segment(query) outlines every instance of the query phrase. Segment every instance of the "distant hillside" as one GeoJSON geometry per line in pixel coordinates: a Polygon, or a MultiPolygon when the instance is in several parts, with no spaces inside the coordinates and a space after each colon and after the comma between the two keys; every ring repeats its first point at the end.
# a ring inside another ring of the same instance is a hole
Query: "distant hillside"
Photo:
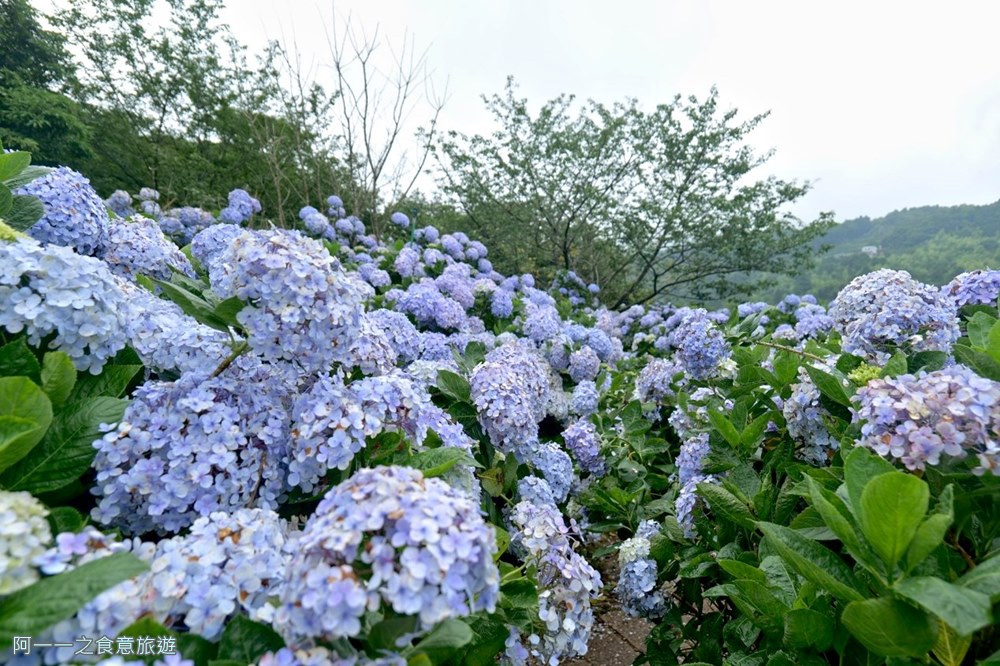
{"type": "Polygon", "coordinates": [[[818,262],[812,270],[791,279],[783,279],[778,286],[756,296],[763,300],[772,300],[788,293],[812,293],[825,302],[832,299],[842,287],[854,277],[883,267],[907,270],[918,280],[937,285],[945,284],[960,272],[985,267],[1000,268],[1000,201],[988,205],[930,206],[900,210],[876,219],[862,217],[846,221],[833,228],[817,245],[826,244],[833,246],[818,262]]]}

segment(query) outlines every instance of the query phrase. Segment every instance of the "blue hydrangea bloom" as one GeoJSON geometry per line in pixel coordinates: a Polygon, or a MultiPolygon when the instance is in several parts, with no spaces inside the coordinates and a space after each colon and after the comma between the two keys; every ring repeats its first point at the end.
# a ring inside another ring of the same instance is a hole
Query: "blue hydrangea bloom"
{"type": "Polygon", "coordinates": [[[690,311],[681,321],[672,333],[671,344],[677,349],[676,358],[690,376],[697,380],[704,380],[714,375],[721,362],[729,358],[731,350],[722,333],[713,323],[704,309],[696,309],[690,311]]]}
{"type": "Polygon", "coordinates": [[[99,374],[106,362],[126,346],[125,299],[107,265],[100,260],[79,255],[71,249],[53,245],[42,246],[35,240],[25,237],[13,242],[0,242],[0,326],[11,334],[26,332],[29,344],[37,346],[45,339],[54,334],[47,347],[67,353],[78,370],[99,374]]]}
{"type": "Polygon", "coordinates": [[[1000,292],[1000,270],[985,269],[962,273],[957,276],[942,289],[942,293],[949,298],[959,307],[967,305],[996,305],[1000,292]]]}
{"type": "Polygon", "coordinates": [[[173,273],[172,267],[193,278],[194,272],[189,260],[164,234],[156,221],[140,216],[135,216],[127,219],[115,219],[110,221],[106,247],[103,258],[116,274],[131,280],[140,274],[168,281],[173,273]]]}
{"type": "Polygon", "coordinates": [[[104,202],[95,191],[87,178],[67,167],[59,167],[15,190],[14,194],[34,196],[44,204],[45,214],[27,231],[30,236],[43,243],[72,247],[81,255],[99,256],[103,253],[107,240],[109,218],[104,202]]]}

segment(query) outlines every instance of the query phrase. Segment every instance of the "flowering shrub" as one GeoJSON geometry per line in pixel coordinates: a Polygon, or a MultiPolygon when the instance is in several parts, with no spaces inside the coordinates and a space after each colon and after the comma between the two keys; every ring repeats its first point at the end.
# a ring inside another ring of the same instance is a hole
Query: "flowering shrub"
{"type": "Polygon", "coordinates": [[[827,309],[809,294],[715,310],[658,304],[613,311],[599,305],[600,289],[567,270],[544,290],[530,275],[504,276],[494,270],[484,245],[461,232],[445,233],[396,212],[378,240],[336,195],[301,210],[298,230],[246,230],[264,211],[250,193],[235,189],[220,212],[170,207],[154,190],[113,194],[104,206],[78,173],[31,168],[22,153],[0,154],[13,225],[0,228],[0,647],[10,650],[15,630],[56,646],[37,648],[34,663],[59,664],[76,658],[65,645],[83,635],[172,637],[183,654],[165,663],[352,664],[555,664],[587,653],[601,600],[654,623],[643,659],[652,664],[968,663],[991,658],[999,598],[1000,346],[996,271],[966,272],[942,288],[921,284],[902,271],[878,271],[851,281],[827,309]],[[613,576],[601,578],[596,565],[605,557],[613,576]]]}

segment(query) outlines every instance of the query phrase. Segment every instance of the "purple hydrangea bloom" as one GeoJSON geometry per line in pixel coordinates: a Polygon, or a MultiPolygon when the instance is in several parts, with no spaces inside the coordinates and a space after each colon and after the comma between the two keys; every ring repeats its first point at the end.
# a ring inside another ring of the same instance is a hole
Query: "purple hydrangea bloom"
{"type": "Polygon", "coordinates": [[[493,611],[499,595],[499,575],[493,560],[496,547],[494,529],[483,521],[477,503],[437,478],[424,478],[418,470],[400,467],[364,468],[326,494],[295,544],[295,554],[287,571],[287,579],[273,625],[292,643],[317,639],[326,640],[359,635],[363,613],[385,604],[397,613],[418,617],[418,631],[425,632],[444,619],[464,616],[480,610],[493,611]]]}
{"type": "Polygon", "coordinates": [[[30,236],[43,243],[71,247],[83,255],[99,256],[103,253],[107,240],[109,218],[104,202],[90,184],[89,180],[79,173],[66,167],[59,167],[15,190],[13,194],[34,196],[40,200],[44,207],[44,215],[27,231],[30,236]]]}
{"type": "Polygon", "coordinates": [[[1000,383],[981,377],[965,366],[956,365],[937,371],[872,380],[856,393],[855,400],[859,405],[855,411],[855,420],[862,422],[860,444],[872,449],[881,455],[901,461],[910,470],[921,470],[927,465],[938,466],[948,459],[963,459],[971,454],[977,458],[977,465],[972,469],[975,474],[991,473],[1000,476],[1000,444],[996,435],[1000,432],[1000,383]]]}
{"type": "Polygon", "coordinates": [[[676,358],[691,377],[697,380],[707,379],[714,375],[720,363],[730,357],[731,350],[722,333],[711,321],[706,310],[696,309],[689,312],[681,321],[672,334],[671,344],[677,348],[676,358]]]}
{"type": "Polygon", "coordinates": [[[594,424],[587,420],[580,419],[569,426],[563,431],[563,437],[566,447],[576,461],[580,469],[597,477],[603,476],[606,472],[606,465],[601,453],[601,443],[596,431],[594,424]]]}
{"type": "Polygon", "coordinates": [[[322,370],[335,361],[348,360],[351,344],[359,330],[364,301],[371,295],[371,287],[341,268],[340,263],[318,242],[293,232],[276,230],[241,233],[218,257],[210,269],[212,289],[222,298],[237,297],[248,304],[237,315],[237,319],[247,330],[251,349],[265,359],[294,362],[309,370],[322,370]]]}
{"type": "Polygon", "coordinates": [[[913,280],[908,272],[883,269],[856,278],[847,285],[830,305],[829,313],[834,321],[834,326],[843,336],[843,348],[845,352],[860,355],[881,364],[887,361],[895,347],[904,346],[914,351],[949,351],[960,335],[955,302],[941,294],[938,289],[913,280]]]}
{"type": "Polygon", "coordinates": [[[473,370],[470,379],[472,398],[478,410],[479,420],[495,446],[506,453],[522,442],[537,439],[538,423],[544,416],[549,386],[547,365],[534,349],[521,342],[516,342],[502,345],[488,353],[484,361],[473,370]]]}
{"type": "Polygon", "coordinates": [[[949,284],[942,288],[942,293],[949,298],[958,306],[983,304],[984,305],[996,305],[1000,292],[1000,270],[985,269],[963,273],[955,277],[949,284]]]}
{"type": "Polygon", "coordinates": [[[568,368],[570,376],[575,382],[579,382],[587,380],[595,380],[600,366],[600,360],[596,352],[588,346],[584,346],[570,355],[568,368]]]}
{"type": "Polygon", "coordinates": [[[673,386],[675,376],[682,375],[676,382],[681,386],[684,382],[684,369],[678,365],[668,360],[659,358],[651,358],[636,378],[636,384],[635,393],[637,398],[642,401],[660,401],[664,399],[671,399],[676,395],[673,386]]]}
{"type": "Polygon", "coordinates": [[[115,219],[110,221],[107,244],[103,257],[114,273],[131,280],[140,274],[168,281],[173,273],[172,268],[179,270],[190,277],[194,277],[194,272],[189,260],[164,234],[156,221],[140,216],[135,216],[128,219],[115,219]]]}
{"type": "Polygon", "coordinates": [[[410,225],[410,221],[408,217],[403,213],[398,211],[393,213],[390,217],[390,222],[394,225],[403,229],[407,229],[410,225]]]}
{"type": "Polygon", "coordinates": [[[0,327],[12,334],[26,332],[29,344],[37,346],[54,334],[47,347],[67,353],[78,370],[98,374],[109,359],[126,346],[125,299],[107,265],[100,260],[79,255],[71,249],[53,245],[44,246],[30,238],[21,238],[16,241],[0,243],[0,327]]]}

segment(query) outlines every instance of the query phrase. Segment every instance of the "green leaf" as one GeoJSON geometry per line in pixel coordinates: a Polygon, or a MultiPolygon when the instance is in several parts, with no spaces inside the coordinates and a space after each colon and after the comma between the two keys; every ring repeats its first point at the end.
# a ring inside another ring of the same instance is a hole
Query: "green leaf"
{"type": "Polygon", "coordinates": [[[738,447],[740,443],[740,434],[727,417],[720,412],[709,409],[708,415],[711,422],[714,427],[732,447],[738,447]]]}
{"type": "Polygon", "coordinates": [[[441,663],[472,641],[473,635],[472,629],[466,623],[456,619],[446,619],[438,625],[424,638],[415,645],[415,652],[427,655],[434,664],[441,663]]]}
{"type": "Polygon", "coordinates": [[[93,443],[104,435],[99,424],[112,424],[120,422],[128,404],[127,400],[108,397],[97,397],[66,405],[57,415],[41,442],[30,453],[0,476],[0,482],[9,490],[26,490],[36,494],[50,492],[75,481],[88,469],[96,454],[93,443]]]}
{"type": "Polygon", "coordinates": [[[285,646],[283,639],[269,626],[253,621],[242,615],[236,615],[226,626],[221,638],[218,650],[218,659],[229,659],[247,664],[255,663],[263,655],[268,652],[275,652],[285,646]]]}
{"type": "Polygon", "coordinates": [[[17,376],[27,377],[36,382],[40,380],[40,366],[34,354],[27,344],[25,338],[20,337],[0,348],[0,376],[12,377],[17,376]]]}
{"type": "Polygon", "coordinates": [[[4,180],[5,184],[14,191],[38,178],[51,172],[53,168],[34,165],[24,168],[19,174],[4,180]]]}
{"type": "Polygon", "coordinates": [[[755,519],[748,506],[729,491],[715,483],[700,483],[698,487],[698,493],[709,505],[715,514],[741,527],[753,529],[755,525],[755,519]]]}
{"type": "Polygon", "coordinates": [[[774,373],[783,386],[797,380],[797,371],[800,365],[800,355],[779,349],[775,354],[773,363],[774,373]]]}
{"type": "Polygon", "coordinates": [[[5,470],[29,453],[35,447],[45,434],[52,420],[52,408],[49,399],[38,386],[25,377],[0,377],[0,473],[5,470]]]}
{"type": "Polygon", "coordinates": [[[981,592],[989,596],[994,603],[1000,600],[1000,554],[984,561],[961,577],[957,582],[961,586],[981,592]]]}
{"type": "Polygon", "coordinates": [[[52,534],[57,535],[63,532],[78,532],[82,529],[86,522],[84,518],[75,508],[66,506],[59,506],[49,510],[49,514],[47,518],[51,528],[52,534]]]}
{"type": "Polygon", "coordinates": [[[783,603],[762,583],[748,579],[738,579],[733,582],[743,599],[764,616],[767,620],[766,624],[770,627],[779,626],[784,616],[790,609],[783,603]]]}
{"type": "Polygon", "coordinates": [[[14,195],[11,208],[5,218],[5,222],[15,230],[24,232],[29,229],[44,216],[45,210],[44,205],[35,197],[27,195],[14,195]]]}
{"type": "Polygon", "coordinates": [[[138,575],[147,569],[147,565],[130,553],[116,553],[106,557],[86,563],[71,571],[43,579],[28,587],[0,600],[0,649],[6,650],[10,647],[14,636],[35,636],[57,623],[72,616],[85,604],[102,592],[121,582],[138,575]]]}
{"type": "Polygon", "coordinates": [[[767,584],[767,578],[765,573],[756,567],[738,560],[728,559],[719,559],[717,562],[721,568],[735,578],[742,579],[754,580],[762,584],[767,584]]]}
{"type": "Polygon", "coordinates": [[[493,525],[493,528],[496,534],[497,551],[494,556],[494,560],[498,560],[507,550],[511,542],[511,537],[509,532],[498,525],[493,525]]]}
{"type": "Polygon", "coordinates": [[[990,330],[987,338],[986,351],[996,361],[1000,362],[1000,321],[998,321],[990,330]]]}
{"type": "Polygon", "coordinates": [[[953,352],[957,360],[961,363],[968,366],[982,376],[996,381],[1000,381],[1000,362],[984,351],[975,350],[965,345],[959,344],[953,345],[953,352]]]}
{"type": "Polygon", "coordinates": [[[500,603],[503,607],[514,608],[524,608],[528,609],[537,608],[538,604],[538,591],[536,585],[530,580],[526,578],[518,578],[502,584],[500,590],[501,594],[500,603]]]}
{"type": "Polygon", "coordinates": [[[142,369],[143,365],[105,365],[100,375],[84,374],[79,376],[76,384],[71,394],[70,400],[75,402],[87,398],[102,396],[106,396],[118,398],[124,395],[131,381],[142,369]]]}
{"type": "Polygon", "coordinates": [[[421,470],[425,477],[437,477],[444,474],[460,463],[470,465],[479,466],[469,453],[461,449],[452,447],[441,447],[422,451],[413,455],[407,463],[408,466],[421,470]]]}
{"type": "Polygon", "coordinates": [[[854,559],[869,566],[873,565],[867,548],[862,543],[856,531],[848,509],[840,498],[822,486],[810,476],[805,477],[808,486],[813,507],[818,511],[824,522],[844,545],[854,559]]]}
{"type": "MultiPolygon", "coordinates": [[[[215,658],[217,651],[217,646],[198,635],[187,633],[179,633],[166,628],[150,616],[145,616],[122,630],[117,635],[136,638],[143,637],[172,637],[176,639],[178,654],[192,661],[197,665],[215,663],[215,658]]],[[[152,664],[159,660],[156,655],[141,657],[136,659],[148,664],[152,664]]],[[[219,660],[223,664],[230,664],[232,660],[219,660]]],[[[246,666],[247,662],[237,661],[242,666],[246,666]]]]}
{"type": "Polygon", "coordinates": [[[907,371],[911,374],[915,374],[921,370],[931,372],[942,369],[948,361],[949,356],[946,352],[938,351],[924,351],[916,353],[909,357],[907,371]]]}
{"type": "Polygon", "coordinates": [[[936,548],[941,544],[949,527],[953,521],[953,487],[949,484],[941,493],[935,513],[925,519],[919,526],[907,551],[905,559],[906,564],[905,571],[908,573],[925,559],[936,548]]]}
{"type": "Polygon", "coordinates": [[[10,189],[5,184],[0,184],[0,218],[2,218],[9,213],[13,205],[13,195],[10,189]]]}
{"type": "Polygon", "coordinates": [[[470,644],[464,649],[461,662],[462,666],[492,666],[496,663],[498,654],[503,651],[509,634],[506,623],[494,616],[478,615],[471,617],[468,621],[474,633],[474,637],[470,644]]]}
{"type": "Polygon", "coordinates": [[[806,608],[797,608],[787,612],[784,618],[785,622],[783,640],[787,646],[799,649],[813,647],[820,651],[824,651],[832,644],[834,636],[834,623],[832,618],[814,610],[806,608]]]}
{"type": "Polygon", "coordinates": [[[53,405],[58,406],[63,404],[69,396],[76,382],[77,372],[69,356],[62,351],[52,351],[45,354],[43,361],[40,375],[42,388],[48,396],[53,405]]]}
{"type": "Polygon", "coordinates": [[[805,368],[810,378],[816,386],[820,393],[836,403],[847,407],[851,406],[850,398],[840,381],[832,375],[810,365],[806,365],[805,368]]]}
{"type": "Polygon", "coordinates": [[[465,378],[458,374],[447,370],[440,370],[437,377],[436,385],[441,391],[441,392],[459,402],[471,403],[471,388],[469,383],[465,378]]]}
{"type": "Polygon", "coordinates": [[[943,666],[961,666],[964,659],[972,643],[972,636],[961,636],[945,623],[939,623],[939,632],[932,651],[943,666]]]}
{"type": "Polygon", "coordinates": [[[6,181],[10,179],[21,172],[30,165],[31,159],[30,153],[22,151],[15,151],[8,153],[4,153],[0,150],[0,182],[6,181]]]}
{"type": "Polygon", "coordinates": [[[234,296],[221,301],[213,309],[213,313],[218,320],[238,329],[240,326],[236,316],[246,305],[243,301],[234,296]]]}
{"type": "Polygon", "coordinates": [[[859,521],[866,538],[891,571],[906,551],[927,511],[929,500],[929,489],[925,482],[911,475],[895,471],[874,477],[864,488],[861,497],[861,510],[859,521]]]}
{"type": "Polygon", "coordinates": [[[904,579],[896,583],[894,590],[900,595],[941,619],[961,635],[968,635],[992,623],[992,618],[990,598],[981,592],[947,582],[936,577],[924,576],[904,579]]]}
{"type": "Polygon", "coordinates": [[[881,598],[850,602],[844,610],[841,620],[851,633],[867,648],[877,654],[884,656],[911,657],[922,657],[930,650],[935,641],[937,629],[933,620],[929,615],[901,601],[889,598],[881,598]]]}
{"type": "Polygon", "coordinates": [[[967,323],[967,335],[973,347],[984,350],[989,346],[989,340],[991,329],[999,322],[995,316],[982,312],[976,312],[967,323]]]}
{"type": "Polygon", "coordinates": [[[378,650],[397,650],[396,640],[405,635],[414,631],[417,627],[418,618],[414,616],[404,616],[387,618],[375,624],[368,633],[367,639],[370,646],[378,650]]]}
{"type": "Polygon", "coordinates": [[[745,449],[757,443],[767,426],[772,420],[772,416],[769,412],[759,416],[749,423],[740,436],[740,444],[745,449]]]}
{"type": "Polygon", "coordinates": [[[781,556],[790,567],[803,577],[830,592],[833,596],[846,601],[860,600],[864,598],[862,585],[855,577],[850,568],[834,553],[820,544],[805,537],[790,528],[766,522],[760,522],[756,524],[767,537],[770,547],[781,556]]]}
{"type": "Polygon", "coordinates": [[[895,377],[899,375],[906,374],[908,370],[908,361],[905,353],[898,351],[888,361],[883,368],[882,373],[882,377],[895,377]]]}
{"type": "Polygon", "coordinates": [[[855,447],[847,456],[845,463],[845,481],[850,502],[850,507],[854,516],[860,520],[861,502],[862,492],[866,484],[872,479],[879,475],[895,471],[892,464],[863,447],[855,447]]]}

